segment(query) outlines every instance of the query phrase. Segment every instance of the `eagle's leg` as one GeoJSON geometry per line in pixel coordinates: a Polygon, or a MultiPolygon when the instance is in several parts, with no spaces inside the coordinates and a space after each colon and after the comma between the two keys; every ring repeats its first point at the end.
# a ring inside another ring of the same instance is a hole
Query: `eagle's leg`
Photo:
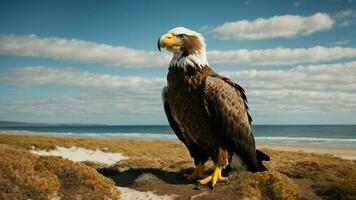
{"type": "Polygon", "coordinates": [[[215,168],[212,174],[209,176],[205,178],[198,181],[199,185],[205,185],[211,182],[211,187],[214,188],[215,184],[218,182],[225,182],[228,180],[227,178],[222,176],[222,169],[226,166],[228,165],[229,156],[227,150],[225,149],[219,148],[216,156],[213,157],[214,163],[215,161],[215,168]]]}
{"type": "Polygon", "coordinates": [[[184,178],[185,176],[187,180],[194,180],[194,179],[203,177],[204,173],[204,163],[199,162],[196,166],[196,167],[193,172],[192,174],[183,174],[184,178]]]}

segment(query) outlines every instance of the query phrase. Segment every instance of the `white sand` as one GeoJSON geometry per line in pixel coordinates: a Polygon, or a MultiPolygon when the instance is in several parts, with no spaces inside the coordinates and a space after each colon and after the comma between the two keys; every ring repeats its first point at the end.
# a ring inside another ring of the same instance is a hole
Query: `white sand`
{"type": "MultiPolygon", "coordinates": [[[[69,148],[61,147],[57,146],[56,149],[48,151],[44,150],[34,150],[36,149],[30,151],[31,153],[43,156],[60,156],[77,162],[84,161],[91,161],[103,163],[110,165],[114,164],[119,161],[129,157],[124,156],[120,153],[110,153],[104,152],[100,150],[95,150],[95,151],[79,147],[74,147],[69,148]]],[[[172,200],[173,198],[167,195],[161,196],[157,195],[152,192],[148,191],[149,192],[143,192],[128,188],[122,187],[117,187],[121,193],[121,200],[172,200]]],[[[57,198],[53,198],[54,200],[57,198]]]]}
{"type": "Polygon", "coordinates": [[[112,153],[104,152],[100,150],[96,150],[94,151],[92,150],[74,146],[70,148],[61,147],[57,146],[56,149],[48,151],[44,150],[32,150],[30,151],[31,153],[43,156],[60,156],[77,162],[86,161],[91,161],[103,163],[110,165],[114,164],[119,161],[125,159],[129,158],[125,156],[124,156],[120,153],[112,153]]]}
{"type": "Polygon", "coordinates": [[[352,160],[356,160],[356,148],[332,148],[314,147],[298,146],[278,145],[267,145],[261,144],[256,146],[258,147],[256,148],[266,148],[274,150],[287,151],[299,152],[312,153],[326,154],[331,155],[345,159],[352,160]]]}
{"type": "Polygon", "coordinates": [[[120,199],[123,200],[170,200],[175,199],[172,197],[167,195],[161,196],[157,195],[150,191],[146,192],[143,192],[128,188],[122,187],[117,187],[120,191],[121,192],[120,199]]]}
{"type": "Polygon", "coordinates": [[[356,160],[356,156],[354,155],[349,155],[335,154],[334,156],[349,160],[356,160]]]}

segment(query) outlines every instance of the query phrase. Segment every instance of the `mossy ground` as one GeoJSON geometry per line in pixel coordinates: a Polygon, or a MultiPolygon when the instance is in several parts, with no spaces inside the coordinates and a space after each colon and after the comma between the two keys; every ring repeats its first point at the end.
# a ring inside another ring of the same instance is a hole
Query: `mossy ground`
{"type": "MultiPolygon", "coordinates": [[[[148,141],[126,140],[99,140],[80,138],[34,136],[7,135],[1,134],[0,143],[6,144],[17,152],[8,152],[8,156],[15,156],[33,147],[40,149],[51,149],[58,145],[66,147],[77,146],[90,149],[98,149],[111,152],[122,152],[131,159],[120,161],[115,166],[105,167],[97,163],[85,162],[88,166],[95,168],[104,175],[112,179],[117,185],[132,188],[143,191],[154,191],[159,194],[173,195],[177,199],[276,199],[356,199],[356,162],[326,155],[296,152],[276,151],[264,149],[266,153],[270,155],[271,161],[265,163],[270,171],[257,173],[241,172],[230,174],[228,183],[219,183],[212,192],[207,186],[196,187],[195,182],[187,181],[180,174],[192,170],[193,162],[183,145],[175,141],[148,141]]],[[[24,181],[20,181],[27,184],[18,184],[16,188],[11,190],[12,194],[23,193],[30,190],[46,191],[42,195],[52,195],[58,191],[73,194],[81,188],[74,189],[77,183],[81,187],[84,193],[88,193],[86,188],[94,187],[98,188],[89,190],[94,193],[111,193],[97,184],[111,184],[103,179],[92,181],[87,178],[75,178],[75,174],[83,170],[82,165],[73,171],[66,171],[62,177],[58,171],[63,167],[57,158],[40,158],[33,162],[34,155],[29,155],[29,159],[22,159],[17,162],[32,166],[38,166],[22,170],[27,172],[18,176],[24,181]],[[71,178],[76,184],[69,184],[67,190],[63,190],[63,181],[67,176],[71,178]],[[42,186],[44,181],[50,182],[50,187],[42,186]],[[33,176],[37,176],[36,181],[27,181],[33,176]],[[55,163],[56,167],[50,163],[55,163]]],[[[0,181],[0,192],[4,191],[6,184],[0,181]]],[[[101,174],[85,168],[96,177],[101,174]]],[[[7,173],[13,172],[13,168],[6,168],[7,173]]],[[[208,173],[212,166],[211,161],[208,165],[208,173]]]]}
{"type": "Polygon", "coordinates": [[[95,169],[79,163],[75,163],[69,160],[58,157],[49,156],[45,157],[34,155],[25,150],[17,149],[9,145],[0,144],[0,199],[9,200],[34,199],[43,200],[60,198],[64,200],[67,199],[119,199],[119,192],[112,180],[101,175],[95,169]]]}

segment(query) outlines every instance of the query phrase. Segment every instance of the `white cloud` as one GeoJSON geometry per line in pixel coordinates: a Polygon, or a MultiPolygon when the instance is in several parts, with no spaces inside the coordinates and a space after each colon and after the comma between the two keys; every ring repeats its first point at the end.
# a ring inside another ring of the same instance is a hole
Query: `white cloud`
{"type": "MultiPolygon", "coordinates": [[[[71,60],[83,62],[95,63],[121,67],[168,67],[171,56],[169,53],[164,53],[136,50],[125,47],[113,46],[74,39],[70,40],[58,38],[40,38],[34,35],[26,36],[17,36],[11,35],[9,36],[0,36],[0,54],[9,54],[21,56],[43,57],[45,58],[71,60]]],[[[277,48],[254,50],[243,49],[227,51],[208,51],[208,59],[210,64],[215,65],[287,65],[309,63],[315,63],[333,61],[345,58],[356,58],[356,48],[338,47],[330,47],[316,46],[308,48],[277,48]]]]}
{"type": "Polygon", "coordinates": [[[158,86],[162,86],[164,82],[164,78],[149,78],[137,76],[120,76],[105,74],[101,74],[91,73],[87,71],[80,70],[69,68],[62,69],[42,66],[36,66],[32,67],[15,68],[10,69],[7,73],[0,77],[0,80],[18,84],[25,86],[42,85],[57,85],[71,87],[89,88],[103,90],[118,90],[122,89],[127,91],[131,90],[138,91],[150,91],[157,88],[158,86]]]}
{"type": "MultiPolygon", "coordinates": [[[[65,94],[52,90],[40,95],[26,95],[20,87],[17,92],[21,94],[9,99],[0,99],[0,111],[4,113],[61,115],[124,115],[137,115],[137,116],[154,114],[164,117],[161,99],[161,90],[166,81],[160,77],[143,77],[121,76],[91,73],[86,71],[70,69],[62,69],[47,67],[25,67],[10,70],[0,76],[2,84],[13,84],[30,88],[36,86],[56,85],[63,87],[80,89],[74,93],[65,94]]],[[[255,116],[290,115],[298,114],[305,116],[312,114],[328,113],[332,112],[335,116],[342,115],[346,112],[356,112],[356,61],[347,63],[301,66],[286,70],[251,70],[236,72],[223,72],[222,74],[227,76],[245,88],[249,101],[250,108],[255,116]]]]}
{"type": "Polygon", "coordinates": [[[334,14],[333,18],[334,18],[336,22],[339,27],[346,27],[351,26],[355,24],[356,16],[356,11],[352,9],[348,9],[350,10],[343,10],[338,12],[334,14]]]}
{"type": "Polygon", "coordinates": [[[223,74],[241,83],[250,89],[265,90],[278,90],[289,89],[293,90],[297,89],[302,90],[326,90],[349,91],[356,91],[356,61],[352,62],[331,64],[304,66],[298,66],[288,70],[250,70],[234,72],[223,72],[223,74]]]}
{"type": "Polygon", "coordinates": [[[294,37],[302,35],[309,35],[316,32],[328,30],[332,28],[334,24],[333,20],[328,14],[322,13],[316,13],[316,14],[309,16],[288,15],[276,16],[267,19],[265,18],[259,18],[253,21],[244,20],[229,22],[223,24],[213,28],[211,32],[221,39],[246,40],[258,40],[272,38],[282,37],[287,38],[294,37]]]}
{"type": "Polygon", "coordinates": [[[138,115],[163,113],[163,108],[160,95],[160,90],[155,93],[156,96],[144,94],[139,95],[135,92],[134,94],[117,92],[109,93],[110,92],[105,93],[100,91],[84,92],[76,94],[69,94],[57,95],[52,93],[50,94],[39,96],[38,95],[34,96],[19,97],[14,101],[1,102],[0,106],[0,110],[4,113],[30,114],[33,115],[79,115],[83,116],[90,115],[138,115]]]}
{"type": "Polygon", "coordinates": [[[352,9],[348,9],[350,10],[343,10],[338,12],[334,14],[333,18],[335,19],[336,23],[339,27],[346,27],[351,26],[355,24],[356,16],[356,11],[352,9]]]}
{"type": "Polygon", "coordinates": [[[68,60],[72,60],[90,63],[97,63],[114,66],[123,67],[153,67],[167,65],[169,62],[169,58],[166,54],[162,54],[158,52],[146,51],[133,49],[123,46],[113,46],[105,44],[98,44],[93,42],[75,39],[71,39],[71,40],[53,37],[45,38],[40,38],[35,35],[16,36],[14,35],[7,35],[3,36],[0,36],[0,54],[10,54],[22,56],[27,56],[48,58],[68,60]]]}
{"type": "Polygon", "coordinates": [[[134,114],[157,113],[162,111],[161,91],[166,81],[162,78],[154,78],[134,76],[119,76],[104,74],[98,74],[69,68],[65,69],[61,69],[49,67],[37,66],[39,67],[27,67],[11,69],[6,73],[0,76],[0,81],[9,84],[13,84],[27,88],[35,86],[47,85],[62,86],[70,88],[78,88],[80,91],[73,94],[56,94],[56,91],[50,91],[48,95],[41,96],[25,97],[20,95],[16,102],[1,102],[0,110],[7,110],[11,112],[38,114],[134,114]]]}
{"type": "Polygon", "coordinates": [[[349,40],[338,40],[340,41],[336,41],[331,44],[334,46],[343,46],[348,44],[349,42],[349,40]]]}
{"type": "Polygon", "coordinates": [[[289,65],[307,63],[315,63],[332,61],[347,58],[356,58],[356,48],[338,47],[330,47],[316,46],[309,48],[297,48],[293,49],[291,48],[278,48],[258,50],[249,50],[245,49],[226,51],[212,51],[208,52],[208,59],[210,63],[221,65],[237,65],[241,64],[246,65],[289,65]]]}
{"type": "Polygon", "coordinates": [[[298,90],[282,89],[280,90],[249,90],[247,94],[250,100],[249,103],[251,110],[255,113],[263,115],[270,116],[276,114],[278,115],[283,114],[292,114],[291,117],[295,114],[303,114],[306,118],[310,113],[327,114],[333,113],[334,116],[342,115],[341,113],[356,113],[356,94],[352,93],[336,92],[315,91],[309,90],[298,90]]]}
{"type": "Polygon", "coordinates": [[[276,70],[262,71],[252,70],[236,72],[224,72],[222,73],[242,86],[246,89],[249,100],[252,110],[261,113],[286,113],[290,112],[297,113],[318,113],[333,112],[337,113],[342,112],[356,112],[356,62],[347,62],[349,63],[328,64],[324,65],[298,66],[289,70],[276,70]]]}
{"type": "Polygon", "coordinates": [[[337,19],[342,19],[350,17],[354,17],[355,13],[355,11],[351,9],[347,10],[343,10],[339,11],[336,13],[335,13],[334,17],[337,19]]]}

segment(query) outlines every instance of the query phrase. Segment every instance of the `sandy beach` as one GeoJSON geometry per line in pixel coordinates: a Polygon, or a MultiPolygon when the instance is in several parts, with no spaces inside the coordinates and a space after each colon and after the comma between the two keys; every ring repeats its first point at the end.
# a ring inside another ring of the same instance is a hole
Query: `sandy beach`
{"type": "MultiPolygon", "coordinates": [[[[194,164],[184,146],[177,141],[168,141],[113,140],[30,135],[3,134],[0,137],[0,154],[3,158],[0,162],[2,173],[0,180],[1,199],[10,199],[15,197],[19,199],[38,196],[48,198],[45,194],[52,194],[51,198],[65,199],[80,195],[84,200],[94,196],[102,198],[121,199],[217,199],[221,198],[232,199],[238,197],[252,199],[353,199],[356,191],[355,185],[356,169],[356,149],[350,148],[318,148],[298,146],[270,145],[258,145],[257,148],[262,149],[271,156],[271,162],[264,162],[270,171],[261,173],[237,172],[229,173],[229,182],[220,184],[212,191],[207,187],[201,186],[197,187],[195,181],[188,181],[183,178],[182,173],[191,171],[194,164]],[[12,163],[11,157],[16,155],[28,155],[18,161],[29,162],[26,157],[31,157],[33,168],[30,173],[15,174],[25,169],[17,170],[18,163],[12,163]],[[48,188],[37,187],[35,182],[25,182],[28,175],[41,177],[36,179],[52,183],[54,187],[48,188]],[[62,179],[69,181],[67,175],[63,176],[70,169],[76,174],[84,174],[79,177],[89,177],[82,180],[77,177],[70,181],[69,185],[62,186],[62,179]],[[44,176],[38,171],[39,167],[51,171],[60,162],[61,168],[54,170],[53,174],[44,176]],[[21,187],[33,187],[35,192],[21,191],[21,187]],[[9,181],[11,176],[17,177],[16,181],[9,181]],[[105,183],[106,189],[102,189],[99,185],[105,183]],[[13,186],[17,187],[19,191],[13,191],[13,186]],[[72,190],[76,187],[77,194],[72,190]],[[13,172],[7,170],[12,168],[13,172]]],[[[206,171],[210,171],[213,164],[209,161],[206,165],[206,171]]]]}
{"type": "Polygon", "coordinates": [[[302,152],[309,153],[325,154],[334,156],[339,157],[344,159],[355,160],[356,160],[356,147],[354,148],[332,148],[314,147],[302,146],[294,145],[296,146],[280,145],[272,145],[260,144],[262,145],[257,145],[257,148],[268,149],[282,151],[302,152]]]}

